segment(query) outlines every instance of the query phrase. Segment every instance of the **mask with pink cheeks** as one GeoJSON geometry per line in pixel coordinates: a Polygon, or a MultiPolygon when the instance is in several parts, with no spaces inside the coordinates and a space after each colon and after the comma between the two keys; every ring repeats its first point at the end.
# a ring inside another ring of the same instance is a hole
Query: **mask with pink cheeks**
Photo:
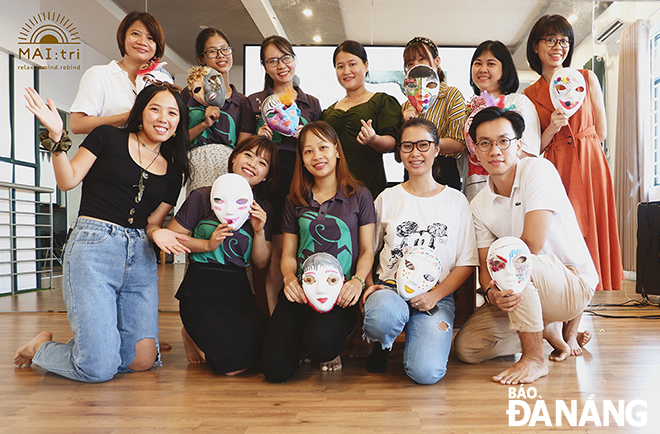
{"type": "Polygon", "coordinates": [[[531,253],[528,247],[521,239],[514,237],[502,237],[495,241],[489,248],[487,256],[487,266],[492,279],[494,280],[500,290],[505,290],[514,289],[514,294],[521,292],[530,281],[532,270],[532,258],[531,253]]]}
{"type": "Polygon", "coordinates": [[[284,93],[270,95],[261,103],[261,112],[264,122],[274,131],[286,136],[293,136],[299,123],[301,113],[295,101],[295,94],[292,88],[288,88],[284,93]]]}
{"type": "Polygon", "coordinates": [[[437,98],[439,91],[439,78],[436,71],[431,67],[424,65],[418,65],[413,67],[408,72],[404,84],[405,92],[407,97],[410,102],[420,113],[424,113],[433,105],[437,98]]]}
{"type": "Polygon", "coordinates": [[[238,174],[228,173],[217,178],[212,187],[210,196],[211,206],[218,219],[223,223],[227,223],[232,230],[238,230],[250,217],[250,208],[254,199],[252,190],[247,180],[238,174]]]}
{"type": "Polygon", "coordinates": [[[413,248],[405,253],[399,262],[398,269],[396,275],[397,291],[404,300],[408,300],[416,296],[426,293],[435,286],[439,279],[442,269],[442,265],[437,255],[433,249],[425,246],[412,247],[413,248]]]}
{"type": "Polygon", "coordinates": [[[584,77],[578,70],[571,68],[561,68],[553,74],[550,85],[550,96],[555,109],[561,107],[568,117],[572,116],[581,106],[586,96],[586,85],[584,77]]]}
{"type": "Polygon", "coordinates": [[[344,277],[340,263],[335,257],[327,253],[322,252],[311,255],[303,262],[301,270],[301,285],[310,306],[320,313],[325,313],[332,310],[337,300],[344,282],[344,277]]]}

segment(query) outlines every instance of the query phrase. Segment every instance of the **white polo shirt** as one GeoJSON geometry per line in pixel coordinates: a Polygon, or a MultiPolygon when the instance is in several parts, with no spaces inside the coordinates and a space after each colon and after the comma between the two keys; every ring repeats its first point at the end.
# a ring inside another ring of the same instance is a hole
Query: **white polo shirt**
{"type": "Polygon", "coordinates": [[[599,281],[598,275],[583,237],[578,225],[576,217],[558,173],[552,163],[542,158],[525,158],[518,161],[511,196],[507,197],[494,193],[492,179],[488,180],[487,188],[478,193],[470,204],[472,209],[477,240],[477,248],[488,248],[495,240],[504,236],[520,237],[523,231],[525,214],[529,212],[539,210],[548,210],[554,213],[545,244],[539,254],[555,254],[564,265],[576,267],[586,284],[595,289],[599,281]]]}
{"type": "Polygon", "coordinates": [[[71,112],[82,112],[89,116],[97,116],[102,117],[122,114],[130,111],[136,99],[136,88],[129,78],[128,73],[122,69],[114,59],[107,65],[100,65],[94,66],[85,72],[79,86],[79,90],[71,107],[71,112]]]}

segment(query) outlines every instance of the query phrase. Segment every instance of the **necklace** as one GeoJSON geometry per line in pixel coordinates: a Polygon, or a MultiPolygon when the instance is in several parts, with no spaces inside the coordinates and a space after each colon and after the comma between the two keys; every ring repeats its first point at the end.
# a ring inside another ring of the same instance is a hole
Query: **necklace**
{"type": "Polygon", "coordinates": [[[363,92],[356,96],[350,98],[347,96],[344,97],[344,101],[347,103],[358,101],[362,98],[367,94],[370,92],[366,89],[364,89],[363,92]]]}
{"type": "Polygon", "coordinates": [[[153,164],[160,154],[160,145],[158,146],[156,151],[151,151],[156,153],[156,154],[149,164],[144,168],[142,168],[141,151],[140,152],[141,145],[146,148],[146,146],[140,139],[136,132],[136,138],[139,144],[138,147],[138,156],[139,164],[141,168],[141,172],[138,184],[132,187],[137,187],[138,191],[135,200],[136,204],[140,202],[144,193],[145,186],[144,185],[144,180],[148,179],[149,175],[147,171],[150,167],[153,164]]]}

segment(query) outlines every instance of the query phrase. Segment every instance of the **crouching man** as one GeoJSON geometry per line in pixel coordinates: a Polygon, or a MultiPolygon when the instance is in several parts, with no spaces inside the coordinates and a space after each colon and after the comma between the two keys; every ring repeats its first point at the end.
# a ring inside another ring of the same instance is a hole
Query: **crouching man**
{"type": "Polygon", "coordinates": [[[583,311],[591,299],[598,282],[598,276],[585,242],[580,231],[575,214],[556,169],[548,160],[541,158],[519,158],[524,121],[521,115],[514,111],[505,111],[497,107],[489,107],[476,114],[468,132],[476,145],[476,157],[489,174],[488,185],[471,201],[480,263],[479,280],[488,301],[470,317],[456,336],[455,347],[458,357],[466,363],[478,363],[496,357],[522,352],[521,360],[492,378],[502,384],[531,383],[549,372],[543,352],[543,338],[554,348],[550,360],[562,361],[572,354],[578,355],[591,336],[588,332],[578,333],[578,326],[583,311]],[[506,236],[518,237],[526,243],[532,254],[532,272],[530,281],[521,292],[515,294],[512,288],[498,288],[490,276],[487,266],[488,249],[495,240],[506,236]]]}

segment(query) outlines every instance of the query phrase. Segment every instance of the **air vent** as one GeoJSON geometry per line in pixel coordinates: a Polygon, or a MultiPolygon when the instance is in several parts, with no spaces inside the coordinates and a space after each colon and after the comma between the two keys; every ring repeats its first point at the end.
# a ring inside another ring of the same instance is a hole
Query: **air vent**
{"type": "Polygon", "coordinates": [[[607,42],[612,37],[619,34],[622,30],[625,24],[624,22],[619,19],[615,19],[614,21],[607,25],[603,26],[602,30],[598,35],[596,39],[598,44],[603,44],[607,42]]]}

